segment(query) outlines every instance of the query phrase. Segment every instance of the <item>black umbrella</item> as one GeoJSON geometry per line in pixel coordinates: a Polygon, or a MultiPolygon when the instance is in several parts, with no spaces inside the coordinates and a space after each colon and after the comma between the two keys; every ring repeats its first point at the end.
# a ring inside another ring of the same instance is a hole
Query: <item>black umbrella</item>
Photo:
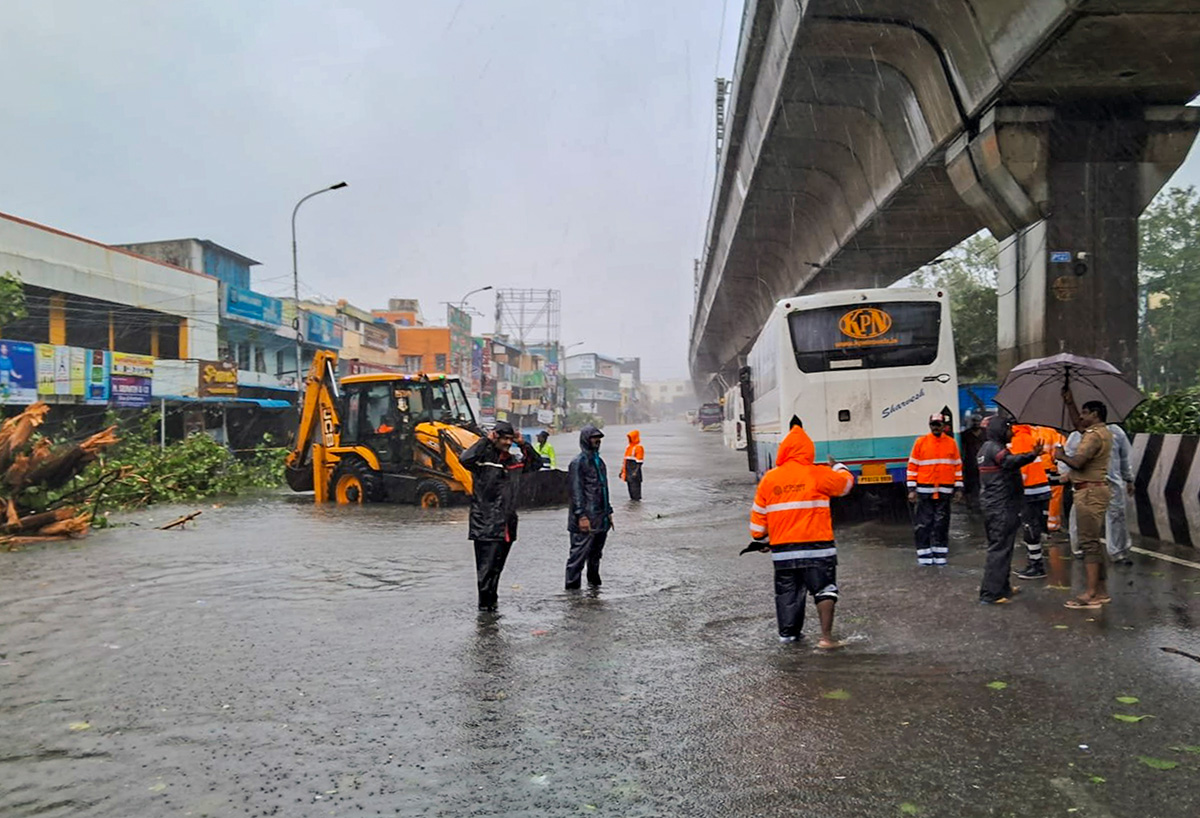
{"type": "Polygon", "coordinates": [[[1125,380],[1121,372],[1107,361],[1064,353],[1023,362],[1012,369],[995,397],[995,402],[1010,412],[1017,422],[1069,431],[1074,427],[1062,396],[1063,387],[1069,387],[1077,407],[1089,401],[1101,401],[1107,406],[1109,421],[1121,421],[1144,400],[1143,395],[1125,380]]]}

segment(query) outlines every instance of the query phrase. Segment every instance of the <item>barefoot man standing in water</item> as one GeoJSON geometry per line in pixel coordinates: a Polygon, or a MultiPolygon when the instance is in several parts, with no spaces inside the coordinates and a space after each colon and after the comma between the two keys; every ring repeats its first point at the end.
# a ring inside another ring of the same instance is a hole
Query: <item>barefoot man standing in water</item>
{"type": "Polygon", "coordinates": [[[776,466],[764,475],[757,489],[750,520],[751,535],[762,551],[772,553],[779,641],[784,644],[794,642],[800,637],[805,613],[806,591],[813,594],[820,620],[821,634],[817,647],[823,649],[841,647],[832,636],[834,610],[838,597],[836,573],[837,559],[830,508],[830,498],[848,494],[855,483],[853,476],[843,464],[814,465],[815,447],[798,418],[793,417],[790,431],[778,448],[776,466]]]}

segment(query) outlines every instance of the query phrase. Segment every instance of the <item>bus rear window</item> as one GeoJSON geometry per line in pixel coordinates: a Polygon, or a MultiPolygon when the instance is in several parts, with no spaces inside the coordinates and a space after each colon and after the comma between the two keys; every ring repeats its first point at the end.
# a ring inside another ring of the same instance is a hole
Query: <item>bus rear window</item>
{"type": "Polygon", "coordinates": [[[940,333],[941,304],[937,302],[901,302],[864,303],[793,312],[787,315],[797,366],[806,373],[824,372],[832,369],[897,367],[929,365],[937,358],[940,333]]]}

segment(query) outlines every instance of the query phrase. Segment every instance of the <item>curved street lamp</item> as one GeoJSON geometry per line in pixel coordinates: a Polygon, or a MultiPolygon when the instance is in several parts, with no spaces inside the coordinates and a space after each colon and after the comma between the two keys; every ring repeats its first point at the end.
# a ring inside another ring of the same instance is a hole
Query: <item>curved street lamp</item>
{"type": "Polygon", "coordinates": [[[347,187],[348,183],[343,181],[333,185],[320,189],[301,198],[294,207],[291,219],[291,225],[295,314],[293,321],[293,328],[295,333],[296,359],[296,383],[298,396],[297,405],[298,410],[302,412],[302,400],[299,396],[303,393],[303,382],[301,374],[302,360],[302,350],[300,326],[300,305],[298,282],[296,225],[297,212],[302,204],[309,199],[323,193],[347,187]]]}
{"type": "MultiPolygon", "coordinates": [[[[488,285],[470,291],[463,296],[458,303],[457,308],[459,312],[465,312],[464,307],[467,300],[473,295],[480,292],[489,291],[494,289],[493,285],[488,285]]],[[[464,359],[461,351],[457,358],[457,371],[460,376],[466,377],[470,373],[464,373],[464,359]]]]}

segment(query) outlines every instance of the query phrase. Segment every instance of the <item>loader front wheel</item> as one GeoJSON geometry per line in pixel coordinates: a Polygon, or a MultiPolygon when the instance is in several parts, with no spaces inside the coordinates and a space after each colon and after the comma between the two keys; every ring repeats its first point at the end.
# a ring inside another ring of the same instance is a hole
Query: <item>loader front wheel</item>
{"type": "Polygon", "coordinates": [[[358,504],[378,501],[382,498],[383,490],[380,477],[362,458],[346,457],[339,462],[330,480],[329,497],[338,504],[358,504]]]}
{"type": "Polygon", "coordinates": [[[417,501],[421,508],[436,508],[449,506],[451,501],[451,493],[448,485],[440,480],[430,479],[422,482],[417,488],[417,501]]]}

